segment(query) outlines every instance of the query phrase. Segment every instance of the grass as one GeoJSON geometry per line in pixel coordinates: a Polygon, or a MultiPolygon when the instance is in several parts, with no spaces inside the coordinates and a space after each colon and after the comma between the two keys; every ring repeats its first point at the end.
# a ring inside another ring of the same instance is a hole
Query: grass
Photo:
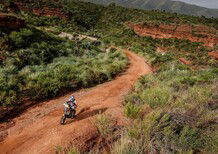
{"type": "Polygon", "coordinates": [[[10,110],[23,104],[24,100],[29,100],[36,101],[54,97],[70,90],[76,90],[83,87],[90,87],[108,80],[110,80],[125,69],[128,63],[125,54],[117,50],[113,50],[108,53],[103,49],[107,46],[99,44],[97,45],[93,44],[88,40],[69,40],[60,38],[53,34],[42,30],[37,29],[32,25],[28,25],[27,27],[16,31],[9,32],[2,30],[0,35],[5,37],[1,38],[2,45],[4,44],[3,49],[4,53],[1,54],[6,58],[2,59],[0,67],[0,82],[1,80],[0,89],[1,92],[0,97],[0,106],[5,108],[5,110],[12,111],[10,110]]]}
{"type": "MultiPolygon", "coordinates": [[[[40,65],[27,66],[18,72],[14,70],[16,74],[12,73],[10,78],[11,82],[8,82],[7,70],[6,68],[2,69],[2,79],[1,77],[2,85],[2,89],[3,87],[7,93],[7,89],[11,89],[11,86],[15,86],[13,89],[16,94],[16,88],[18,93],[19,92],[25,91],[25,95],[30,97],[32,99],[41,99],[51,97],[58,95],[60,91],[70,89],[76,89],[80,87],[87,87],[92,86],[98,83],[101,83],[106,80],[110,80],[118,73],[125,69],[127,64],[127,61],[124,55],[118,51],[114,51],[107,54],[103,52],[92,55],[85,55],[81,57],[76,57],[74,56],[70,57],[66,57],[56,58],[53,62],[49,64],[44,66],[40,65]],[[22,80],[17,80],[16,77],[18,77],[22,80]]],[[[8,95],[13,96],[13,91],[11,92],[9,91],[8,95]]],[[[3,97],[1,102],[5,102],[3,97]]],[[[14,99],[11,96],[10,99],[14,99]]]]}
{"type": "MultiPolygon", "coordinates": [[[[130,28],[126,26],[126,22],[152,24],[152,25],[167,24],[189,24],[194,27],[197,24],[205,25],[217,29],[217,19],[212,19],[173,14],[156,11],[142,11],[134,9],[127,9],[117,6],[111,5],[107,7],[103,7],[92,4],[74,1],[63,1],[59,3],[41,2],[29,4],[32,8],[47,5],[53,7],[57,7],[64,3],[63,10],[73,14],[72,18],[68,21],[61,20],[57,18],[40,17],[27,13],[21,13],[18,15],[25,18],[29,27],[10,33],[0,30],[0,37],[1,52],[1,56],[8,58],[1,60],[0,77],[0,98],[1,106],[9,107],[17,105],[21,102],[23,97],[29,97],[33,99],[42,99],[55,96],[65,89],[73,90],[83,87],[93,86],[106,80],[111,80],[115,75],[123,70],[127,64],[127,60],[123,54],[117,51],[113,51],[106,53],[102,48],[113,45],[118,47],[127,48],[144,57],[151,65],[157,69],[156,73],[146,76],[141,77],[131,92],[126,98],[124,103],[125,107],[125,115],[132,119],[132,125],[128,127],[121,139],[116,145],[112,151],[116,153],[194,153],[198,152],[207,153],[218,153],[218,144],[217,123],[216,117],[217,113],[217,61],[208,57],[208,52],[217,50],[217,46],[213,49],[209,49],[203,46],[202,42],[192,42],[175,38],[167,39],[154,39],[150,37],[140,37],[130,28]],[[58,32],[62,31],[87,34],[99,38],[102,42],[104,46],[89,46],[87,42],[69,41],[55,37],[54,35],[34,28],[36,26],[41,28],[55,26],[58,32]],[[179,61],[178,58],[184,58],[192,62],[191,66],[186,66],[179,61]],[[169,51],[165,54],[161,54],[156,52],[157,47],[161,47],[169,51]],[[148,108],[153,109],[146,112],[148,108]]],[[[104,115],[100,115],[96,119],[95,124],[102,136],[107,136],[111,130],[110,119],[104,115]]]]}
{"type": "Polygon", "coordinates": [[[149,104],[152,107],[150,108],[154,108],[161,107],[167,105],[167,104],[170,100],[170,90],[164,87],[158,87],[156,88],[151,88],[146,90],[142,93],[140,97],[142,99],[140,100],[145,100],[145,103],[149,104]]]}
{"type": "Polygon", "coordinates": [[[128,10],[121,7],[115,7],[111,5],[105,9],[103,15],[96,25],[94,30],[87,32],[91,35],[96,35],[100,37],[105,44],[110,44],[129,49],[144,57],[154,67],[158,70],[155,74],[142,77],[135,86],[130,94],[126,98],[124,112],[126,116],[132,119],[132,125],[127,128],[127,131],[113,149],[114,153],[147,153],[151,152],[174,153],[193,153],[198,151],[205,152],[217,152],[217,143],[216,130],[217,126],[214,117],[217,112],[213,105],[216,100],[217,93],[215,89],[217,80],[217,62],[208,56],[208,52],[212,50],[204,47],[200,42],[194,43],[187,40],[173,39],[154,39],[150,37],[139,37],[133,30],[126,26],[125,22],[134,22],[132,23],[143,22],[157,24],[163,23],[190,24],[194,26],[196,24],[205,24],[204,20],[208,20],[208,26],[215,27],[217,20],[176,15],[152,11],[140,11],[132,9],[128,10]],[[192,61],[192,65],[188,66],[183,64],[177,59],[182,58],[192,61]],[[161,54],[156,52],[157,47],[162,47],[169,51],[165,54],[161,54]],[[149,105],[153,111],[145,112],[149,105]],[[198,127],[204,125],[206,128],[198,127]]]}
{"type": "Polygon", "coordinates": [[[112,118],[105,114],[98,114],[93,121],[93,124],[97,127],[99,132],[100,132],[101,136],[105,138],[113,132],[113,128],[115,124],[113,118],[112,118]]]}
{"type": "Polygon", "coordinates": [[[144,150],[143,152],[144,148],[145,147],[142,147],[138,144],[136,140],[133,140],[129,137],[127,135],[123,135],[118,143],[115,144],[111,153],[114,154],[130,154],[134,153],[135,154],[141,154],[145,152],[144,150]]]}
{"type": "Polygon", "coordinates": [[[80,154],[79,150],[77,148],[73,147],[71,148],[70,149],[67,153],[68,154],[80,154]]]}
{"type": "Polygon", "coordinates": [[[120,142],[114,147],[115,153],[118,148],[119,153],[145,153],[152,152],[175,153],[193,153],[197,151],[208,152],[217,152],[217,138],[216,134],[217,124],[214,116],[218,112],[213,105],[217,98],[217,91],[214,89],[217,84],[217,62],[208,56],[209,49],[205,48],[201,43],[193,43],[187,40],[171,39],[154,39],[150,37],[139,37],[134,32],[123,25],[119,25],[116,21],[105,21],[101,21],[114,28],[107,28],[111,31],[110,36],[103,32],[101,33],[109,37],[104,37],[106,43],[112,43],[118,46],[126,47],[140,55],[145,57],[153,67],[157,67],[157,73],[141,77],[130,94],[126,96],[124,112],[127,117],[131,118],[133,124],[127,128],[127,135],[124,135],[120,142]],[[188,60],[192,61],[191,66],[187,66],[178,61],[181,56],[188,60]],[[156,53],[156,48],[160,46],[166,48],[168,52],[165,54],[156,53]],[[144,107],[148,104],[153,111],[145,112],[144,107]],[[207,105],[212,106],[213,110],[209,109],[207,105]],[[199,127],[199,124],[205,126],[205,128],[199,127]],[[115,35],[111,32],[114,31],[115,35]]]}
{"type": "Polygon", "coordinates": [[[75,147],[73,146],[69,149],[67,150],[63,148],[60,146],[56,146],[55,149],[55,153],[58,154],[80,154],[79,150],[75,147]]]}
{"type": "MultiPolygon", "coordinates": [[[[137,106],[131,108],[138,108],[142,105],[136,103],[135,99],[137,98],[139,102],[148,104],[154,110],[143,118],[143,124],[142,128],[145,133],[140,133],[139,128],[138,133],[140,135],[130,135],[131,144],[134,140],[134,136],[144,138],[148,141],[143,144],[147,150],[151,152],[154,150],[167,152],[193,152],[197,151],[208,152],[217,152],[217,138],[215,130],[217,127],[214,116],[218,113],[216,108],[211,109],[209,104],[212,102],[216,102],[217,96],[217,79],[215,74],[216,70],[201,70],[193,73],[191,70],[177,70],[171,71],[167,70],[148,76],[142,77],[136,85],[134,89],[126,99],[128,103],[132,101],[132,105],[127,103],[127,106],[137,106]],[[203,129],[202,125],[206,126],[203,129]]],[[[137,128],[142,124],[137,122],[132,127],[137,128]]],[[[138,117],[134,119],[137,120],[142,119],[138,117]]],[[[138,134],[131,131],[131,134],[138,134]]],[[[139,140],[137,144],[141,144],[139,140]]]]}
{"type": "Polygon", "coordinates": [[[124,112],[126,116],[130,118],[135,119],[139,116],[141,109],[141,107],[133,104],[132,103],[128,103],[125,105],[125,109],[124,112]]]}

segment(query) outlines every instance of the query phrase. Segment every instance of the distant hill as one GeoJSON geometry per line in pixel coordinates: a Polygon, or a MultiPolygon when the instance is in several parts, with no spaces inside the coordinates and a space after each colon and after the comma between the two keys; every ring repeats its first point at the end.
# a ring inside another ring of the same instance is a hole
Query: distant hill
{"type": "Polygon", "coordinates": [[[178,1],[166,0],[84,0],[82,1],[90,2],[98,4],[108,5],[112,3],[114,3],[121,6],[130,8],[134,8],[146,10],[164,10],[168,12],[170,12],[189,15],[198,16],[213,17],[218,18],[218,9],[211,9],[190,4],[178,1]]]}

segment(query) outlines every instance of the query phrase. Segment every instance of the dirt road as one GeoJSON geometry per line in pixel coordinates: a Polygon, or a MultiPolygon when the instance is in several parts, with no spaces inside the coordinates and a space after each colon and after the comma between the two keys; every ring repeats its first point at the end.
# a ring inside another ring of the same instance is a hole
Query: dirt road
{"type": "Polygon", "coordinates": [[[24,113],[14,119],[15,125],[7,130],[8,134],[4,141],[0,142],[0,154],[11,153],[22,154],[55,153],[55,149],[57,146],[66,147],[70,145],[70,143],[74,144],[80,148],[87,149],[91,147],[92,142],[98,135],[97,129],[92,125],[91,119],[100,112],[102,113],[106,113],[114,117],[117,121],[119,126],[125,124],[125,118],[123,114],[122,100],[140,76],[151,72],[151,68],[145,63],[144,59],[131,52],[126,50],[125,52],[129,58],[130,64],[128,70],[113,80],[92,88],[81,90],[73,94],[75,95],[78,103],[78,108],[77,117],[73,120],[68,120],[66,125],[59,125],[60,118],[63,112],[63,102],[67,100],[72,93],[66,95],[55,99],[44,102],[39,105],[30,108],[24,113]]]}

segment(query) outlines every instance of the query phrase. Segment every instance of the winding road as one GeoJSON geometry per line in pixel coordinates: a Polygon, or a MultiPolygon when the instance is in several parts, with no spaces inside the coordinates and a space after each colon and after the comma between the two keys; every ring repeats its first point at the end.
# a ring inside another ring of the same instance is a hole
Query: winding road
{"type": "Polygon", "coordinates": [[[114,80],[104,83],[92,88],[84,89],[74,93],[71,93],[65,95],[48,101],[43,102],[30,108],[19,116],[13,119],[15,125],[7,129],[8,135],[0,144],[0,153],[4,154],[8,153],[13,154],[42,154],[55,153],[56,147],[68,147],[72,144],[84,150],[88,149],[92,146],[92,142],[98,135],[97,128],[92,124],[91,120],[96,114],[103,113],[108,114],[116,119],[118,125],[125,125],[127,120],[123,114],[123,109],[122,102],[125,96],[131,89],[134,84],[140,76],[150,73],[151,69],[143,58],[127,50],[124,50],[129,59],[130,64],[128,69],[119,76],[117,76],[114,80]],[[59,125],[60,118],[63,113],[63,103],[73,94],[78,102],[78,111],[75,119],[68,119],[66,125],[59,125]]]}

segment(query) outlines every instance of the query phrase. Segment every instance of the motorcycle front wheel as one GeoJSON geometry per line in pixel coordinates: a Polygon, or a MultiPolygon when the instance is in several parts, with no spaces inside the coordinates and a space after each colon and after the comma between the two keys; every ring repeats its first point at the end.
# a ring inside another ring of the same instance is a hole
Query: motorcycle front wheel
{"type": "Polygon", "coordinates": [[[66,118],[65,114],[64,116],[61,117],[60,124],[63,125],[64,125],[66,118]]]}

